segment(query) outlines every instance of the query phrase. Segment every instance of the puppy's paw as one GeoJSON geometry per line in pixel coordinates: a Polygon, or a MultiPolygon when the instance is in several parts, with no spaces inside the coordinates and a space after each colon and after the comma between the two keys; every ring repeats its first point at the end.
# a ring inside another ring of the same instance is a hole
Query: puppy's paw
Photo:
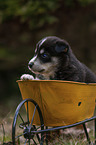
{"type": "Polygon", "coordinates": [[[22,80],[34,80],[34,77],[31,75],[27,74],[23,74],[20,78],[22,80]]]}

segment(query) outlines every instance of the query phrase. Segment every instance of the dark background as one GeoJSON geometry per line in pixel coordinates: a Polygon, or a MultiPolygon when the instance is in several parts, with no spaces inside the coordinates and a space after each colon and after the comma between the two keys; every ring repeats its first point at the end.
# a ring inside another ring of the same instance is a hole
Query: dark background
{"type": "Polygon", "coordinates": [[[79,60],[84,63],[96,73],[96,0],[47,0],[41,0],[43,1],[35,0],[0,0],[0,115],[3,119],[10,110],[11,110],[21,101],[21,97],[18,86],[16,82],[20,77],[24,73],[31,73],[27,67],[28,62],[33,56],[36,43],[41,39],[46,36],[53,35],[64,39],[68,41],[73,51],[79,60]]]}

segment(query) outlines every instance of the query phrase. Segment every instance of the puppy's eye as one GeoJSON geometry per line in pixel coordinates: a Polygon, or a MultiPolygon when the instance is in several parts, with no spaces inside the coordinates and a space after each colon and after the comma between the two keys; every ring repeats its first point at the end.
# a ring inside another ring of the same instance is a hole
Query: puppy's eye
{"type": "Polygon", "coordinates": [[[51,58],[49,54],[47,53],[42,53],[40,56],[41,59],[43,63],[45,63],[51,61],[51,58]]]}
{"type": "Polygon", "coordinates": [[[41,54],[41,57],[44,59],[48,59],[49,57],[49,55],[45,53],[41,54]]]}

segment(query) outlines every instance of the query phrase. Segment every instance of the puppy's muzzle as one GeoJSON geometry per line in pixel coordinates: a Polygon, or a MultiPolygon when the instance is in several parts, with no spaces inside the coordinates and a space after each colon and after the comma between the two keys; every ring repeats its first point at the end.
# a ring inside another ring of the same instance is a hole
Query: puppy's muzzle
{"type": "Polygon", "coordinates": [[[31,69],[34,64],[33,62],[29,62],[28,65],[29,68],[31,69]]]}

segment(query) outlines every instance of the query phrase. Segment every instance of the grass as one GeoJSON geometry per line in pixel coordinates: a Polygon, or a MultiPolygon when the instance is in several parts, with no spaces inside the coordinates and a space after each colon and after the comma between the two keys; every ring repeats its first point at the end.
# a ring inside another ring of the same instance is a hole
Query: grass
{"type": "Polygon", "coordinates": [[[10,99],[0,100],[3,102],[0,102],[0,144],[2,144],[4,142],[8,142],[12,140],[12,123],[16,107],[19,103],[20,102],[19,98],[17,101],[17,99],[15,96],[10,99]],[[4,130],[3,132],[3,127],[4,125],[4,130]],[[4,133],[5,130],[5,135],[4,133]],[[3,123],[3,126],[2,125],[3,123]]]}
{"type": "MultiPolygon", "coordinates": [[[[87,145],[88,143],[85,137],[84,132],[81,131],[81,133],[72,128],[70,129],[67,129],[67,134],[65,133],[66,131],[63,131],[60,137],[59,138],[55,136],[56,137],[52,137],[56,139],[54,140],[53,140],[48,144],[53,145],[87,145]],[[73,130],[74,133],[72,133],[73,130]],[[70,132],[71,129],[71,133],[70,132]]],[[[93,130],[90,130],[89,136],[90,134],[91,141],[94,141],[93,132],[93,130]]]]}
{"type": "MultiPolygon", "coordinates": [[[[52,140],[50,140],[49,145],[86,145],[87,143],[86,139],[83,133],[80,134],[80,132],[78,133],[74,132],[76,133],[72,133],[72,131],[69,131],[72,129],[68,129],[68,133],[67,135],[66,130],[61,133],[60,137],[56,136],[56,135],[55,133],[52,140]]],[[[6,119],[4,126],[5,130],[5,135],[4,142],[10,142],[11,140],[12,122],[12,118],[9,119],[8,117],[8,123],[6,119]]],[[[1,126],[0,133],[0,144],[4,143],[3,142],[3,133],[2,128],[1,126]]],[[[93,135],[93,131],[91,128],[90,134],[89,132],[91,140],[93,141],[94,139],[93,135]]],[[[9,117],[12,117],[12,115],[10,114],[11,116],[9,117]]],[[[43,144],[45,145],[45,143],[43,144]]]]}
{"type": "MultiPolygon", "coordinates": [[[[14,105],[14,101],[15,103],[14,99],[13,102],[11,99],[11,104],[12,104],[10,107],[10,103],[7,102],[6,108],[7,108],[6,110],[4,105],[1,106],[3,107],[0,106],[1,113],[5,111],[6,111],[5,115],[3,114],[2,116],[0,113],[0,144],[3,144],[3,142],[8,142],[12,141],[12,123],[15,112],[15,111],[17,104],[19,104],[18,100],[17,102],[18,103],[14,105]],[[3,124],[5,132],[5,134],[4,133],[2,125],[3,124]],[[5,137],[3,136],[5,135],[5,137]]],[[[52,138],[54,139],[50,140],[49,145],[86,145],[87,143],[84,133],[80,130],[77,131],[72,128],[70,129],[65,130],[63,131],[62,129],[60,136],[61,137],[56,136],[56,135],[55,133],[53,137],[52,138]]],[[[90,129],[90,130],[89,134],[92,141],[94,141],[93,132],[93,124],[92,122],[88,124],[88,126],[90,129]]]]}

